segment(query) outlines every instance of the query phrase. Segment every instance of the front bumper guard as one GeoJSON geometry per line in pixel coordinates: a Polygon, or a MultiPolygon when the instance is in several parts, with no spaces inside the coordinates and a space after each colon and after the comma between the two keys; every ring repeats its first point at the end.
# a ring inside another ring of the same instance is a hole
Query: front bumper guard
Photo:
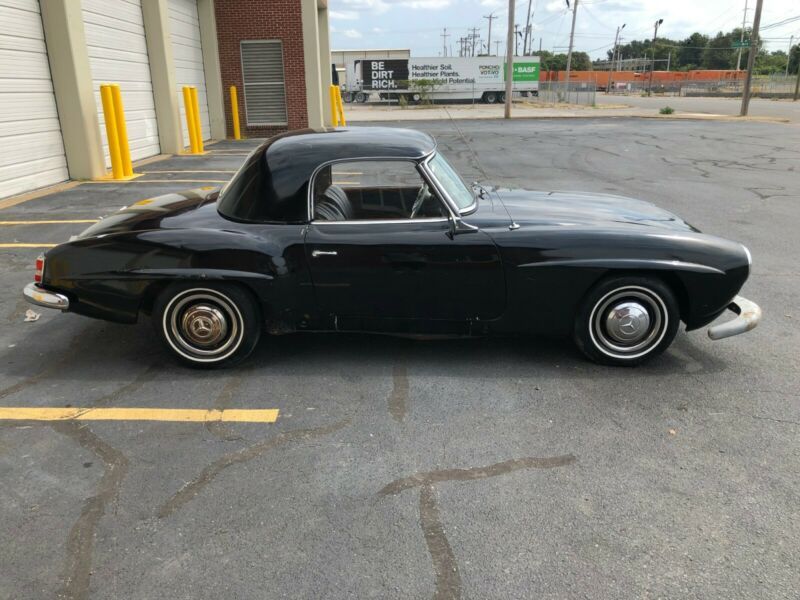
{"type": "Polygon", "coordinates": [[[64,295],[43,289],[38,284],[31,282],[24,287],[23,292],[24,298],[30,303],[38,306],[66,311],[69,309],[69,299],[64,295]]]}
{"type": "Polygon", "coordinates": [[[736,296],[728,306],[727,308],[738,315],[735,319],[710,327],[707,332],[709,337],[713,340],[718,340],[744,333],[755,328],[761,320],[762,314],[761,308],[755,303],[741,296],[736,296]]]}

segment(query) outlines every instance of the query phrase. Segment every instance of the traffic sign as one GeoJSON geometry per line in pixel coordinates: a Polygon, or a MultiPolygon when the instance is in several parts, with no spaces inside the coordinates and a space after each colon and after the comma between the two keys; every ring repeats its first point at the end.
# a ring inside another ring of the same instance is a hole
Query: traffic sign
{"type": "Polygon", "coordinates": [[[742,41],[733,41],[732,44],[732,48],[749,48],[750,46],[750,42],[749,40],[746,40],[742,41]]]}

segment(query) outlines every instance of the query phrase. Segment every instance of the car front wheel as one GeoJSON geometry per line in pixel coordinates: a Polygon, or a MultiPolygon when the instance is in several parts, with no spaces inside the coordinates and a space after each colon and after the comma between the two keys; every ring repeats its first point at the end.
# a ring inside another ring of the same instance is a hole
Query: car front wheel
{"type": "Polygon", "coordinates": [[[166,288],[159,296],[154,306],[153,315],[154,326],[168,349],[182,362],[190,366],[200,368],[216,368],[236,364],[248,356],[256,346],[261,332],[258,308],[255,301],[247,291],[235,285],[203,282],[203,284],[174,284],[166,288]]]}
{"type": "Polygon", "coordinates": [[[620,366],[634,366],[662,353],[671,343],[676,335],[680,319],[679,307],[674,295],[668,286],[658,279],[649,277],[614,277],[603,280],[591,290],[579,307],[575,322],[574,339],[577,345],[586,356],[597,363],[620,366]]]}

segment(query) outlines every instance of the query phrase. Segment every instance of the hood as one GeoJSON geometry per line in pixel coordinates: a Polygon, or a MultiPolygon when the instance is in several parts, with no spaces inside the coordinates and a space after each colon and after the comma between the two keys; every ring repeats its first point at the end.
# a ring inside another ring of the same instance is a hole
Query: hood
{"type": "Polygon", "coordinates": [[[219,187],[205,187],[196,189],[164,195],[139,201],[103,218],[74,238],[81,239],[124,232],[160,229],[175,229],[193,227],[205,227],[210,223],[221,219],[216,210],[216,201],[219,194],[219,187]]]}
{"type": "Polygon", "coordinates": [[[585,192],[543,192],[497,188],[496,192],[516,223],[523,225],[546,226],[550,225],[588,227],[598,226],[607,227],[615,227],[621,225],[633,225],[643,227],[654,227],[682,231],[699,231],[679,217],[648,202],[627,197],[585,192]]]}

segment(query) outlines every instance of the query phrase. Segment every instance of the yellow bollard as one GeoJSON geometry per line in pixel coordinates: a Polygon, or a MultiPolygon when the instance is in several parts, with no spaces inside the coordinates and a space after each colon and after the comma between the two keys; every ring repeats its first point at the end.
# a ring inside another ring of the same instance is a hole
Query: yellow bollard
{"type": "Polygon", "coordinates": [[[196,137],[196,129],[194,119],[194,110],[190,88],[187,86],[182,87],[184,101],[187,129],[190,142],[190,152],[194,154],[199,153],[196,137]]]}
{"type": "Polygon", "coordinates": [[[343,127],[347,125],[346,120],[344,115],[343,104],[341,94],[341,89],[339,86],[335,86],[337,105],[339,116],[339,120],[343,127]]]}
{"type": "Polygon", "coordinates": [[[191,87],[191,92],[194,116],[196,131],[196,136],[198,147],[198,153],[204,153],[201,116],[198,99],[197,88],[195,87],[191,87]]]}
{"type": "Polygon", "coordinates": [[[235,140],[240,140],[241,138],[239,116],[239,112],[237,90],[236,86],[230,86],[230,95],[233,129],[233,136],[235,140]]]}
{"type": "Polygon", "coordinates": [[[331,85],[329,88],[329,94],[331,106],[332,124],[333,127],[337,127],[339,124],[338,114],[338,110],[336,98],[336,93],[335,86],[331,85]]]}
{"type": "Polygon", "coordinates": [[[133,175],[133,171],[130,153],[126,122],[120,88],[119,84],[112,84],[111,87],[114,113],[124,177],[129,177],[133,175]]]}
{"type": "Polygon", "coordinates": [[[120,147],[114,108],[113,94],[111,86],[107,84],[103,84],[100,88],[108,145],[112,168],[112,175],[114,179],[124,179],[124,171],[120,151],[120,147]]]}

